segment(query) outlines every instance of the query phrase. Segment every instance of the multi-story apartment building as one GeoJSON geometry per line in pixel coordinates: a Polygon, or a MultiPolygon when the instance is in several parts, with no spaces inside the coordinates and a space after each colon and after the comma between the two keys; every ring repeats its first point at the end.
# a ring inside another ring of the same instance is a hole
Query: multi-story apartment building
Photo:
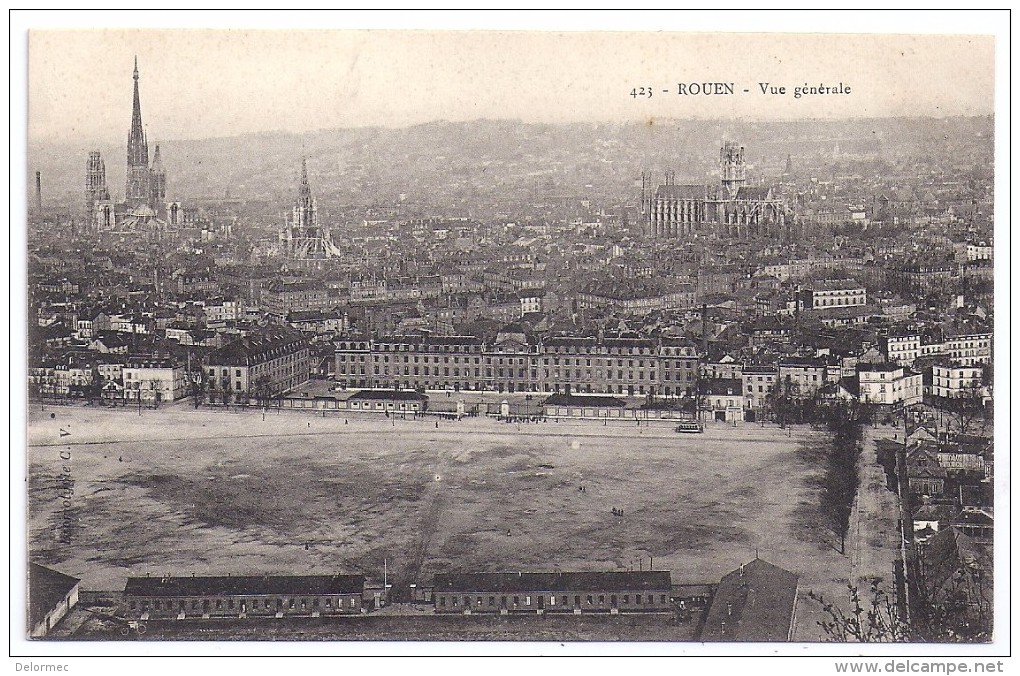
{"type": "Polygon", "coordinates": [[[883,337],[880,342],[881,350],[889,362],[909,366],[922,354],[921,347],[921,335],[916,333],[911,334],[891,335],[883,337]]]}
{"type": "Polygon", "coordinates": [[[923,401],[923,376],[896,364],[857,364],[860,402],[881,405],[912,405],[923,401]]]}
{"type": "Polygon", "coordinates": [[[982,241],[977,243],[968,243],[966,249],[966,261],[993,260],[993,244],[982,241]]]}
{"type": "Polygon", "coordinates": [[[298,282],[281,282],[273,284],[262,290],[261,299],[261,304],[266,312],[279,318],[285,318],[291,311],[327,310],[339,303],[339,296],[332,295],[329,289],[312,282],[302,281],[298,282]]]}
{"type": "Polygon", "coordinates": [[[253,392],[259,388],[264,388],[264,393],[273,395],[284,392],[308,381],[311,371],[311,361],[310,348],[301,333],[285,327],[273,327],[262,332],[240,338],[214,351],[208,356],[205,367],[210,398],[215,400],[227,390],[236,394],[253,392]]]}
{"type": "Polygon", "coordinates": [[[659,310],[692,309],[696,303],[696,290],[693,285],[684,284],[671,288],[662,288],[662,285],[653,285],[649,283],[639,285],[632,281],[630,285],[622,285],[610,288],[590,286],[583,289],[577,296],[578,307],[582,309],[605,309],[632,315],[644,315],[659,310]]]}
{"type": "Polygon", "coordinates": [[[403,336],[376,340],[352,339],[338,341],[336,355],[336,377],[340,385],[347,387],[418,389],[491,390],[504,392],[564,392],[675,396],[691,392],[697,379],[698,357],[693,348],[682,341],[664,339],[559,337],[538,341],[509,337],[489,344],[474,336],[403,336]]]}
{"type": "Polygon", "coordinates": [[[975,333],[952,335],[946,335],[941,353],[953,361],[965,366],[973,366],[991,363],[992,353],[992,333],[975,333]]]}
{"type": "Polygon", "coordinates": [[[978,332],[943,336],[935,339],[918,333],[909,333],[887,336],[881,341],[881,349],[889,361],[909,367],[918,357],[943,356],[952,361],[967,366],[979,365],[991,363],[992,355],[992,333],[978,332]]]}
{"type": "Polygon", "coordinates": [[[946,360],[932,365],[932,388],[931,393],[934,398],[953,399],[970,397],[974,392],[979,392],[983,385],[984,367],[980,365],[963,366],[946,360]]]}
{"type": "Polygon", "coordinates": [[[131,401],[140,401],[144,404],[156,404],[180,399],[188,395],[188,376],[185,366],[172,359],[128,359],[122,370],[124,389],[124,399],[131,401]]]}
{"type": "Polygon", "coordinates": [[[778,369],[778,380],[785,387],[793,386],[795,396],[808,397],[813,396],[820,387],[830,382],[838,382],[842,375],[842,369],[837,360],[828,360],[820,358],[793,358],[780,361],[778,369]]]}
{"type": "Polygon", "coordinates": [[[773,366],[744,366],[742,373],[743,389],[747,402],[747,406],[750,410],[759,411],[765,408],[768,395],[773,388],[778,377],[778,369],[773,366]]]}
{"type": "Polygon", "coordinates": [[[864,286],[852,280],[826,280],[801,291],[801,308],[806,309],[825,310],[834,308],[862,306],[867,304],[867,294],[864,286]]]}
{"type": "Polygon", "coordinates": [[[895,266],[888,269],[887,275],[891,283],[900,286],[914,293],[929,293],[945,288],[957,275],[958,267],[955,263],[947,262],[932,262],[928,263],[909,263],[895,266]]]}
{"type": "Polygon", "coordinates": [[[226,321],[236,321],[244,318],[244,306],[241,302],[230,300],[221,300],[205,305],[203,309],[207,322],[226,321]]]}

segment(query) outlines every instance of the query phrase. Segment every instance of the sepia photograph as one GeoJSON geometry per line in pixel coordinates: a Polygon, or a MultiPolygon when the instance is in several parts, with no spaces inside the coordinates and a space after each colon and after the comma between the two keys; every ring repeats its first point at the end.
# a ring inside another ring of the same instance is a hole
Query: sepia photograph
{"type": "Polygon", "coordinates": [[[358,27],[329,12],[313,22],[257,26],[228,11],[218,25],[162,27],[150,17],[112,13],[96,23],[24,29],[24,145],[12,159],[11,260],[21,259],[24,280],[12,279],[12,381],[11,442],[12,525],[11,633],[29,655],[187,655],[215,643],[225,655],[331,645],[330,652],[552,654],[569,644],[581,653],[747,655],[806,644],[812,655],[974,655],[969,672],[989,671],[1008,643],[1008,428],[994,376],[996,325],[1008,331],[1008,288],[995,289],[996,255],[1009,255],[996,227],[997,150],[1009,154],[997,110],[997,55],[1004,46],[993,30],[846,32],[830,14],[831,31],[688,30],[681,11],[660,28],[358,27]]]}

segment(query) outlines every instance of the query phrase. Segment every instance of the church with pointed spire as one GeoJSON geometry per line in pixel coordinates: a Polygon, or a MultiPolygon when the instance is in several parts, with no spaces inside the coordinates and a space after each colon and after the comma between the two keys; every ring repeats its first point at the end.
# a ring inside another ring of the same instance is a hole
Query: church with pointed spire
{"type": "Polygon", "coordinates": [[[290,221],[280,230],[279,235],[282,252],[290,267],[300,269],[321,269],[322,262],[335,255],[336,250],[328,230],[321,227],[318,218],[316,202],[312,195],[308,174],[306,158],[302,158],[300,179],[297,198],[292,209],[290,221]]]}
{"type": "Polygon", "coordinates": [[[86,169],[86,228],[98,231],[144,231],[160,233],[169,226],[178,226],[179,205],[168,205],[166,198],[167,176],[162,162],[159,145],[155,145],[151,165],[147,135],[142,119],[138,61],[135,56],[133,75],[133,96],[131,122],[127,142],[125,200],[113,205],[106,182],[105,166],[98,150],[90,153],[86,169]]]}
{"type": "Polygon", "coordinates": [[[150,206],[150,182],[149,153],[146,135],[142,123],[139,87],[139,74],[137,57],[135,57],[133,76],[134,81],[132,118],[127,144],[127,172],[125,196],[127,206],[136,207],[146,203],[150,206]]]}

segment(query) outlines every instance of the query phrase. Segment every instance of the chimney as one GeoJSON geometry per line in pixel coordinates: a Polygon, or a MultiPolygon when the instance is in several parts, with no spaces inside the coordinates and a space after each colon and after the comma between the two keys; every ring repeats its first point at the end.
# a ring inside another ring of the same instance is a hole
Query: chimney
{"type": "Polygon", "coordinates": [[[41,172],[36,170],[35,175],[36,197],[36,209],[37,213],[42,214],[42,205],[41,182],[41,172]]]}

